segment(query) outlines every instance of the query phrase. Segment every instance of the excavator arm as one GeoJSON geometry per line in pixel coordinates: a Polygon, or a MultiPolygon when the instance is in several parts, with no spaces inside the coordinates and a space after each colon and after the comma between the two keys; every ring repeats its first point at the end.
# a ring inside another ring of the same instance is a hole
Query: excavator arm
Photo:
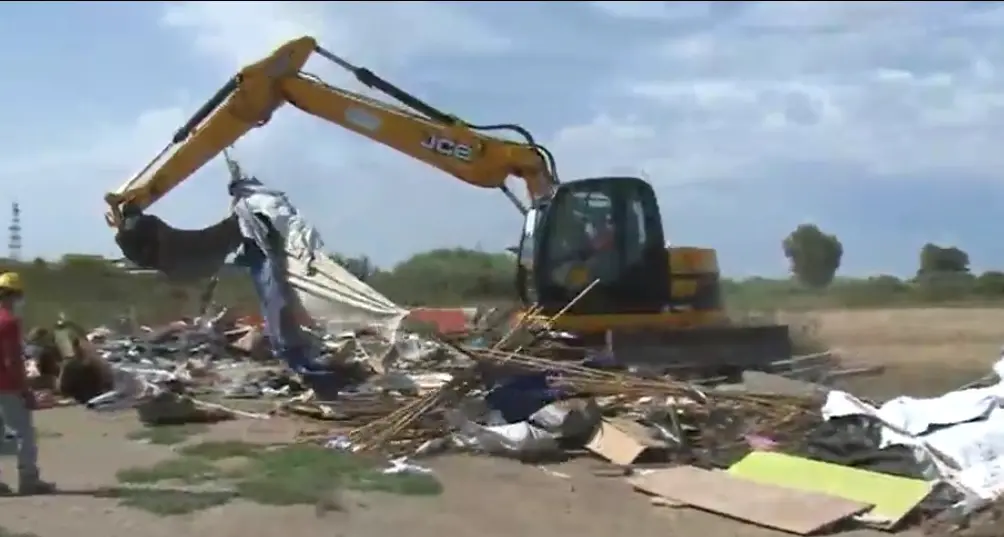
{"type": "Polygon", "coordinates": [[[766,362],[791,356],[786,327],[727,327],[714,250],[679,247],[666,249],[660,210],[653,187],[642,179],[630,177],[595,177],[558,184],[553,158],[526,130],[514,125],[472,125],[432,107],[363,68],[359,68],[319,47],[313,38],[305,37],[283,44],[268,57],[239,71],[179,129],[167,147],[128,182],[105,197],[110,207],[109,222],[117,228],[116,239],[128,259],[174,277],[192,280],[216,273],[227,254],[238,247],[242,236],[234,215],[207,229],[175,230],[155,217],[141,213],[252,129],[264,125],[278,109],[287,103],[441,170],[470,185],[501,189],[526,213],[516,269],[516,286],[524,305],[539,305],[540,318],[557,330],[577,332],[582,344],[612,350],[618,361],[648,368],[675,361],[673,373],[693,367],[705,378],[763,366],[766,362]],[[301,70],[314,53],[351,72],[359,82],[392,98],[400,108],[326,84],[301,70]],[[523,178],[532,204],[528,209],[505,187],[508,176],[523,178]],[[608,233],[599,245],[590,236],[591,223],[603,223],[608,233]],[[516,143],[486,133],[506,130],[522,138],[516,143]],[[571,251],[573,265],[563,270],[571,251]]]}
{"type": "Polygon", "coordinates": [[[367,69],[357,67],[318,46],[314,38],[302,37],[282,45],[266,58],[245,67],[231,79],[178,130],[167,147],[132,178],[105,198],[110,207],[107,217],[109,224],[119,228],[125,211],[142,212],[184,181],[252,129],[266,124],[274,112],[287,103],[308,113],[338,125],[443,171],[473,186],[500,189],[525,213],[525,207],[505,185],[509,175],[524,179],[532,203],[548,199],[557,184],[554,160],[546,148],[537,144],[528,131],[516,125],[471,125],[439,110],[377,76],[367,69]],[[398,101],[401,108],[329,85],[301,70],[314,52],[351,72],[362,83],[398,101]],[[521,137],[524,142],[515,142],[491,136],[485,132],[507,130],[521,137]]]}

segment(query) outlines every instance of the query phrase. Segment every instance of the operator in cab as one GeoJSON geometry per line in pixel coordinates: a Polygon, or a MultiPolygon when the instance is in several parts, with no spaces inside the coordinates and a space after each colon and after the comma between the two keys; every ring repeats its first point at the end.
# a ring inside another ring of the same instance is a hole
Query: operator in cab
{"type": "MultiPolygon", "coordinates": [[[[37,441],[32,413],[36,405],[35,397],[28,384],[22,337],[22,313],[24,302],[24,292],[20,276],[13,272],[0,273],[0,421],[17,436],[18,493],[23,495],[52,493],[55,489],[54,485],[41,480],[37,460],[38,456],[37,441]]],[[[11,494],[15,491],[7,484],[0,482],[0,494],[11,494]]]]}
{"type": "Polygon", "coordinates": [[[615,226],[608,218],[600,219],[590,219],[576,212],[576,205],[566,204],[560,208],[555,217],[561,230],[558,243],[552,248],[558,261],[552,275],[553,281],[574,294],[587,287],[593,280],[614,280],[618,262],[615,244],[615,226]]]}

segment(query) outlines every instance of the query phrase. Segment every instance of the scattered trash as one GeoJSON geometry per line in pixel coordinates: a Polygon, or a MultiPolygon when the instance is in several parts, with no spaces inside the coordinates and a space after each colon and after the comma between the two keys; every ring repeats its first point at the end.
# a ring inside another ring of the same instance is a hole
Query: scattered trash
{"type": "Polygon", "coordinates": [[[403,474],[407,473],[412,474],[431,474],[432,470],[428,468],[409,462],[403,457],[388,460],[389,465],[387,468],[383,469],[381,473],[389,475],[396,474],[403,474]]]}
{"type": "MultiPolygon", "coordinates": [[[[912,515],[954,525],[987,511],[1004,493],[1004,379],[988,386],[963,388],[932,400],[900,397],[879,406],[827,386],[831,379],[871,371],[864,368],[842,369],[833,353],[819,353],[767,364],[766,371],[729,371],[725,376],[681,381],[669,367],[636,368],[618,362],[618,348],[577,347],[574,336],[552,332],[553,321],[597,284],[595,280],[549,321],[540,322],[540,312],[478,312],[467,331],[461,329],[465,316],[452,314],[448,334],[410,334],[401,327],[408,312],[357,279],[323,252],[319,237],[282,195],[234,169],[235,214],[207,230],[177,232],[154,217],[144,216],[158,230],[160,271],[199,277],[229,253],[211,248],[242,243],[240,255],[255,281],[264,320],[240,319],[212,303],[212,285],[208,287],[198,316],[153,328],[126,321],[87,332],[64,317],[51,329],[35,329],[28,337],[32,386],[52,403],[78,402],[97,412],[134,411],[146,425],[173,425],[293,415],[301,428],[295,441],[387,459],[386,474],[433,472],[419,463],[438,453],[465,451],[538,463],[591,453],[603,461],[610,476],[627,480],[662,509],[691,507],[802,535],[854,520],[890,530],[907,523],[912,515]],[[249,400],[266,401],[267,411],[249,412],[238,407],[249,400]],[[183,260],[185,250],[203,252],[205,259],[183,260]]],[[[1004,371],[1004,358],[993,370],[1004,371]]]]}
{"type": "MultiPolygon", "coordinates": [[[[325,393],[273,355],[263,330],[228,315],[225,309],[210,309],[206,315],[154,328],[80,330],[65,319],[53,332],[35,334],[32,362],[49,355],[47,366],[32,368],[55,379],[36,385],[44,393],[64,394],[98,412],[133,410],[146,425],[175,425],[294,414],[304,425],[297,439],[341,451],[383,453],[387,461],[384,473],[432,473],[430,468],[415,462],[439,453],[464,451],[534,462],[557,460],[588,452],[610,465],[601,474],[626,479],[637,489],[654,496],[653,504],[662,508],[692,506],[801,535],[850,520],[884,529],[898,528],[919,511],[929,519],[951,513],[956,521],[993,503],[1004,491],[998,468],[1004,466],[1004,438],[997,431],[1004,383],[965,389],[934,399],[897,398],[879,407],[823,385],[785,377],[783,373],[745,372],[742,384],[688,383],[649,373],[640,376],[617,366],[615,355],[597,363],[595,354],[544,338],[520,347],[481,331],[443,337],[398,332],[390,342],[378,331],[329,333],[305,326],[333,389],[325,393]],[[267,413],[240,410],[239,400],[269,400],[267,413]]],[[[548,475],[573,480],[568,474],[541,466],[548,475]]]]}

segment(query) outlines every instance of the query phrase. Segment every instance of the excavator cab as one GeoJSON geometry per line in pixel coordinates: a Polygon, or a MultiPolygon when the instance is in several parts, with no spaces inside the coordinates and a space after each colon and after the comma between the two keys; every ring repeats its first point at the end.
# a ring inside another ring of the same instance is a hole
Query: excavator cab
{"type": "Polygon", "coordinates": [[[534,234],[533,273],[536,301],[545,314],[559,311],[595,280],[596,284],[565,313],[571,315],[628,314],[660,313],[669,301],[669,266],[658,203],[653,189],[645,180],[631,177],[606,177],[579,180],[559,185],[549,203],[539,216],[534,234]]]}
{"type": "Polygon", "coordinates": [[[630,177],[602,177],[559,184],[548,202],[529,211],[520,248],[519,282],[525,303],[540,306],[539,319],[547,319],[553,329],[573,334],[579,346],[608,349],[620,364],[644,367],[677,375],[734,379],[743,370],[769,370],[772,362],[789,358],[792,352],[786,326],[737,326],[729,321],[720,292],[720,280],[715,253],[709,249],[666,246],[659,206],[652,186],[642,179],[630,177]]]}

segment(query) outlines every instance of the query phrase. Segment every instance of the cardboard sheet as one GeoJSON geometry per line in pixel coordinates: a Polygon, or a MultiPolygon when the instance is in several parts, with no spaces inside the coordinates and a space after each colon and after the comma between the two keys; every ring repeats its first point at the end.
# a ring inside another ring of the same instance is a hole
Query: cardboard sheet
{"type": "Polygon", "coordinates": [[[630,420],[611,418],[604,418],[585,447],[591,452],[617,465],[626,466],[634,463],[637,458],[648,449],[656,449],[665,448],[666,444],[655,439],[648,435],[644,426],[630,420]]]}
{"type": "Polygon", "coordinates": [[[871,508],[870,504],[848,500],[832,496],[763,484],[733,476],[726,472],[714,472],[690,466],[681,466],[658,471],[631,479],[631,483],[637,488],[650,494],[674,500],[676,504],[683,504],[744,521],[801,535],[813,533],[871,508]]]}
{"type": "Polygon", "coordinates": [[[869,520],[881,520],[891,527],[901,520],[931,491],[931,484],[925,481],[900,477],[802,458],[775,452],[753,452],[731,467],[727,472],[731,475],[764,484],[786,487],[803,491],[821,493],[873,505],[873,509],[869,513],[869,520]]]}

